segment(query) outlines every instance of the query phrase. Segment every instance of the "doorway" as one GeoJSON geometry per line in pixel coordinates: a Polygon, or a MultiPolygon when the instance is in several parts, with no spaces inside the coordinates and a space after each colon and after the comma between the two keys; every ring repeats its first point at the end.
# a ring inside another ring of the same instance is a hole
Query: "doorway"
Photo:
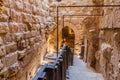
{"type": "Polygon", "coordinates": [[[62,31],[62,42],[66,44],[72,49],[74,49],[75,39],[75,34],[73,30],[67,26],[63,28],[62,31]]]}

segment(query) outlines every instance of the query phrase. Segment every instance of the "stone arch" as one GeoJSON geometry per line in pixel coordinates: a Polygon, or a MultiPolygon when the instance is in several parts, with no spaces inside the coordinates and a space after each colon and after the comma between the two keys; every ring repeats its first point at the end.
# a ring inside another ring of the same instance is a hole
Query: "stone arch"
{"type": "MultiPolygon", "coordinates": [[[[67,26],[73,30],[75,34],[75,40],[75,44],[76,42],[77,44],[76,39],[78,36],[76,34],[77,34],[77,30],[78,30],[76,26],[74,24],[67,22],[66,21],[65,26],[67,26]]],[[[64,27],[60,25],[59,28],[59,32],[60,34],[59,35],[62,33],[62,30],[64,27]]],[[[59,37],[59,38],[60,38],[61,37],[59,37]]],[[[59,39],[59,41],[60,41],[60,40],[59,39]]]]}
{"type": "Polygon", "coordinates": [[[69,26],[65,26],[62,30],[62,45],[65,44],[66,44],[72,48],[73,49],[74,49],[75,39],[75,34],[73,30],[73,28],[72,30],[69,26]]]}

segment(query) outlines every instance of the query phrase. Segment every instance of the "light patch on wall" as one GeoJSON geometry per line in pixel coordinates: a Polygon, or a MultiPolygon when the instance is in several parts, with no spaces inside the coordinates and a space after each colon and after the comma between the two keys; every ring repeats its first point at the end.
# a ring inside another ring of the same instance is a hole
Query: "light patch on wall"
{"type": "Polygon", "coordinates": [[[106,43],[102,43],[101,47],[101,51],[103,51],[108,48],[112,48],[110,47],[112,46],[106,43]]]}
{"type": "Polygon", "coordinates": [[[120,62],[118,65],[119,69],[120,67],[120,62]]]}
{"type": "Polygon", "coordinates": [[[91,32],[95,31],[95,29],[91,29],[91,30],[88,31],[91,32]]]}
{"type": "Polygon", "coordinates": [[[112,35],[115,37],[118,33],[117,32],[113,34],[115,35],[112,35]]]}

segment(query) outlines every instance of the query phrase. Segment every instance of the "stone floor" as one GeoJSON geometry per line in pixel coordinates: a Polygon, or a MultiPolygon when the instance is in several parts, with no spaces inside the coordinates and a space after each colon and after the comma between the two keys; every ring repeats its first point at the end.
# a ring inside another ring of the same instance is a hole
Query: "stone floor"
{"type": "Polygon", "coordinates": [[[88,68],[87,67],[85,63],[84,64],[83,60],[81,60],[76,56],[74,56],[74,62],[73,66],[69,67],[68,71],[67,72],[67,77],[68,79],[66,80],[104,80],[103,76],[101,75],[103,74],[93,72],[93,71],[88,68]]]}

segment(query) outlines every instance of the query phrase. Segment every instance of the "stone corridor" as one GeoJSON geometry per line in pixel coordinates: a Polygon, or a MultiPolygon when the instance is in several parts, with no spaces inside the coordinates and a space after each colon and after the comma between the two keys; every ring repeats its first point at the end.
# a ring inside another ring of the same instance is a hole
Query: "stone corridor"
{"type": "MultiPolygon", "coordinates": [[[[49,62],[45,60],[47,55],[51,54],[58,55],[58,53],[64,45],[68,45],[74,51],[74,55],[79,55],[82,50],[81,45],[83,42],[85,46],[84,49],[84,58],[85,64],[80,60],[76,56],[74,66],[69,68],[70,77],[75,73],[70,70],[74,70],[79,74],[71,78],[73,80],[76,78],[80,77],[84,79],[89,77],[90,78],[96,77],[97,80],[97,76],[101,76],[98,73],[102,74],[105,80],[120,80],[120,0],[0,0],[0,80],[32,80],[36,75],[38,71],[45,63],[49,64],[49,62]],[[92,70],[96,72],[96,73],[86,69],[86,65],[92,70]],[[77,72],[76,69],[79,69],[82,73],[77,72]],[[88,70],[84,72],[80,69],[85,69],[88,70]],[[85,78],[81,76],[86,73],[85,78]],[[91,74],[95,74],[95,76],[91,75],[91,74]],[[90,71],[90,75],[88,74],[90,71]],[[79,68],[84,67],[85,68],[79,68]]],[[[54,59],[52,59],[50,63],[54,63],[54,59]]]]}
{"type": "Polygon", "coordinates": [[[84,60],[79,59],[79,57],[75,55],[74,58],[74,62],[73,66],[70,66],[68,70],[67,77],[70,78],[66,80],[104,80],[103,76],[102,75],[102,74],[94,72],[88,68],[85,62],[82,61],[84,60]]]}

